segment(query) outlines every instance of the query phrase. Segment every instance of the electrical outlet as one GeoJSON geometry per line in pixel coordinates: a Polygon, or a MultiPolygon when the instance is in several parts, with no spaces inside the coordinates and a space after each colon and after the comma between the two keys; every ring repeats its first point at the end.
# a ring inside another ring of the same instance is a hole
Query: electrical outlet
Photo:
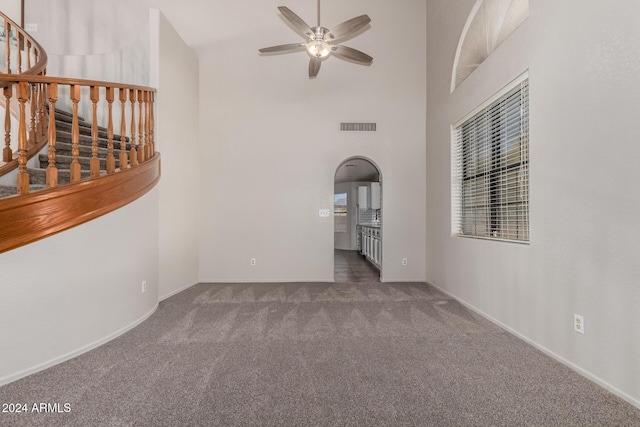
{"type": "Polygon", "coordinates": [[[402,264],[403,266],[407,266],[408,265],[408,261],[407,258],[403,258],[402,260],[402,264]]]}
{"type": "Polygon", "coordinates": [[[579,333],[584,334],[584,318],[582,315],[574,314],[574,331],[579,333]]]}
{"type": "Polygon", "coordinates": [[[250,264],[251,266],[255,266],[256,264],[256,260],[255,258],[251,258],[250,260],[250,264]]]}
{"type": "Polygon", "coordinates": [[[141,292],[144,293],[146,292],[147,288],[147,282],[145,281],[143,281],[141,287],[141,292]]]}

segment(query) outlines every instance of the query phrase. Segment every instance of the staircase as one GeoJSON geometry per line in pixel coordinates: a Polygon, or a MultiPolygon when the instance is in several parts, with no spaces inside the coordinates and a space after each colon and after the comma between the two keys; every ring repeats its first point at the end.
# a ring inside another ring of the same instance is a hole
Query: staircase
{"type": "MultiPolygon", "coordinates": [[[[72,161],[72,126],[73,114],[63,110],[55,109],[56,137],[55,164],[58,169],[58,185],[70,183],[70,165],[72,161]]],[[[92,153],[91,123],[87,122],[82,117],[78,117],[79,127],[79,154],[78,161],[81,165],[82,170],[81,175],[83,180],[91,175],[89,170],[92,153]]],[[[46,169],[49,163],[47,151],[47,147],[36,157],[40,167],[27,168],[30,178],[30,193],[46,188],[46,169]]],[[[100,160],[100,175],[106,175],[106,157],[108,153],[108,130],[98,125],[98,156],[100,160]]],[[[113,135],[113,154],[115,158],[116,168],[119,168],[119,156],[121,145],[121,135],[113,135]]],[[[18,194],[16,186],[0,185],[0,199],[18,194]]],[[[127,142],[125,149],[130,150],[129,137],[124,137],[127,142]]]]}
{"type": "Polygon", "coordinates": [[[35,39],[0,11],[0,30],[9,35],[4,42],[4,63],[0,65],[0,98],[4,113],[0,120],[0,176],[4,185],[0,184],[0,253],[20,247],[100,217],[140,198],[156,185],[161,175],[160,154],[155,151],[155,88],[123,83],[48,76],[46,72],[47,54],[35,39]],[[76,113],[85,102],[95,123],[89,123],[76,113]],[[73,114],[55,107],[64,103],[72,106],[73,114]],[[98,112],[104,113],[104,122],[109,128],[98,126],[98,112]],[[116,128],[123,136],[113,135],[116,128]]]}

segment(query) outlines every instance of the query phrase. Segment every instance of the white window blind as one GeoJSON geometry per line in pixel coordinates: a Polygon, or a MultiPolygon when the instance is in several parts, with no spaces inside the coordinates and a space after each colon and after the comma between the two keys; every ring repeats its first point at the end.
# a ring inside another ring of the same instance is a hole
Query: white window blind
{"type": "Polygon", "coordinates": [[[528,78],[520,81],[497,98],[491,101],[471,117],[454,126],[453,132],[452,161],[453,168],[452,185],[452,231],[454,235],[529,242],[529,137],[528,78]]]}

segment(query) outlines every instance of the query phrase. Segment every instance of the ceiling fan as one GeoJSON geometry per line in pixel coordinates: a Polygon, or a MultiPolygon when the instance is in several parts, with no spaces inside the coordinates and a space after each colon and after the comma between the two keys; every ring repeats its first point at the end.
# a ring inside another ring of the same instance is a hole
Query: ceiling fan
{"type": "Polygon", "coordinates": [[[339,40],[355,35],[372,21],[366,14],[348,20],[336,26],[330,30],[320,25],[320,0],[318,0],[317,26],[311,27],[284,5],[277,8],[289,23],[306,41],[305,43],[295,43],[275,46],[259,49],[260,53],[272,53],[298,50],[304,46],[311,59],[309,65],[309,78],[316,77],[319,71],[322,61],[331,55],[365,65],[369,65],[374,61],[372,57],[358,50],[346,46],[335,44],[339,40]]]}

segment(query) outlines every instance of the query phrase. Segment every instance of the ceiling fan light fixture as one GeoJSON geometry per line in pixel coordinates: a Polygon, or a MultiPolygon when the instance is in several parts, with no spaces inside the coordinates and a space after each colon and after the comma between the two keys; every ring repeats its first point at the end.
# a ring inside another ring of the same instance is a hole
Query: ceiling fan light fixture
{"type": "Polygon", "coordinates": [[[315,58],[324,58],[328,56],[331,52],[331,46],[327,43],[321,40],[312,40],[306,44],[306,48],[309,55],[315,58]]]}
{"type": "Polygon", "coordinates": [[[259,49],[259,53],[276,53],[299,50],[303,46],[310,57],[309,66],[309,78],[316,77],[324,59],[331,56],[357,63],[364,65],[370,65],[374,59],[370,56],[353,48],[342,45],[335,44],[336,41],[342,40],[356,35],[367,27],[371,20],[367,15],[362,15],[343,22],[334,27],[330,30],[320,25],[320,0],[318,0],[318,26],[311,27],[297,15],[285,6],[279,6],[278,9],[290,27],[305,39],[305,43],[292,43],[259,49]]]}

